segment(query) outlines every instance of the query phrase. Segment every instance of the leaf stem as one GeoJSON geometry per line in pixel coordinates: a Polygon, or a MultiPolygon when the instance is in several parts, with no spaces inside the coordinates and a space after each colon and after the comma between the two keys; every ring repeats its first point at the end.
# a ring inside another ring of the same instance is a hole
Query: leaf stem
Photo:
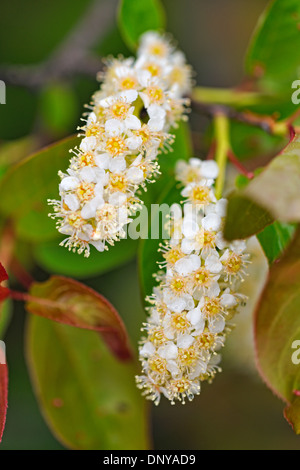
{"type": "Polygon", "coordinates": [[[217,200],[221,198],[224,186],[226,166],[227,161],[228,153],[230,149],[229,132],[229,123],[228,118],[220,111],[216,113],[214,120],[215,127],[216,149],[216,161],[219,167],[219,174],[216,181],[216,194],[217,200]]]}

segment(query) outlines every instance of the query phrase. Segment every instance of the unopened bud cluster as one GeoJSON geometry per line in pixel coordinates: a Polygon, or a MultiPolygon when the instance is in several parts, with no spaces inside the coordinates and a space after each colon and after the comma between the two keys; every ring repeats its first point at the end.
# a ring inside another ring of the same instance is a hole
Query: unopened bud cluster
{"type": "Polygon", "coordinates": [[[183,206],[177,205],[172,206],[170,240],[160,248],[164,261],[160,263],[161,272],[156,275],[160,285],[155,287],[151,296],[147,299],[151,305],[147,322],[143,327],[144,335],[141,341],[139,352],[143,370],[143,375],[137,377],[138,387],[144,390],[144,395],[158,405],[162,393],[173,405],[177,399],[184,403],[186,398],[192,400],[200,391],[201,382],[212,380],[219,369],[220,356],[219,351],[224,344],[226,336],[230,330],[230,321],[245,298],[239,292],[239,285],[245,275],[245,268],[249,262],[245,241],[225,242],[222,232],[227,203],[226,199],[216,200],[213,186],[218,173],[218,165],[213,161],[203,161],[191,158],[189,162],[179,161],[176,170],[177,179],[184,185],[181,193],[184,199],[183,206]]]}
{"type": "Polygon", "coordinates": [[[132,58],[125,59],[121,58],[108,60],[106,71],[101,76],[102,84],[99,91],[94,94],[84,126],[80,128],[82,140],[78,148],[74,149],[68,170],[64,173],[60,172],[61,181],[59,186],[60,200],[49,201],[54,207],[55,213],[49,215],[58,219],[57,227],[60,232],[68,236],[61,244],[89,257],[90,245],[94,245],[97,250],[102,251],[125,235],[125,227],[131,221],[131,217],[142,204],[136,193],[155,177],[159,172],[157,157],[162,150],[170,148],[173,138],[169,131],[184,115],[187,100],[183,98],[190,89],[191,71],[182,53],[175,50],[168,39],[155,32],[149,32],[142,35],[136,61],[132,58]]]}

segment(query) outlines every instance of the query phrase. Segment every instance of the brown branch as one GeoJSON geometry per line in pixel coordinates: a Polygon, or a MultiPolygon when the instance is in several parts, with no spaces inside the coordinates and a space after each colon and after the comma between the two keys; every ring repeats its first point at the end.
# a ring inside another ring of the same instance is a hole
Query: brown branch
{"type": "Polygon", "coordinates": [[[65,39],[47,60],[36,65],[19,65],[7,66],[0,68],[0,77],[5,83],[35,89],[37,89],[52,81],[64,78],[68,78],[78,74],[82,74],[95,77],[96,73],[102,68],[101,59],[91,52],[92,47],[104,36],[111,24],[114,16],[117,0],[94,0],[84,15],[75,26],[73,30],[67,35],[65,39]]]}

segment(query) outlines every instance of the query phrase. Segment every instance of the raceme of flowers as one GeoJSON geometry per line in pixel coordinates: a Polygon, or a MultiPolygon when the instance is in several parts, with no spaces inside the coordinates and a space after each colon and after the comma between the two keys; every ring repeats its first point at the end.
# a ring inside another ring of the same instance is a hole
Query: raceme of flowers
{"type": "Polygon", "coordinates": [[[191,68],[186,64],[184,55],[175,49],[167,38],[155,32],[148,32],[142,35],[136,61],[132,58],[108,59],[105,73],[99,74],[102,84],[99,91],[94,94],[84,126],[80,128],[82,138],[79,148],[75,148],[66,173],[60,172],[61,181],[59,187],[61,200],[49,200],[55,212],[49,216],[58,219],[57,227],[60,232],[68,236],[61,244],[88,257],[91,244],[99,251],[105,250],[116,241],[125,236],[125,228],[142,202],[137,195],[138,190],[144,188],[159,172],[157,157],[163,150],[170,149],[174,137],[168,132],[180,120],[185,118],[185,110],[189,100],[182,98],[190,90],[191,80],[191,68]]]}
{"type": "Polygon", "coordinates": [[[219,351],[224,344],[226,336],[231,329],[230,321],[240,305],[245,302],[245,297],[238,292],[239,286],[246,273],[245,269],[249,261],[245,241],[226,242],[221,234],[227,203],[226,199],[216,200],[213,185],[218,173],[218,167],[215,161],[203,161],[193,158],[189,162],[179,161],[176,168],[176,177],[182,184],[183,206],[177,205],[172,206],[170,225],[170,240],[160,247],[164,261],[158,264],[161,270],[157,275],[158,286],[154,288],[151,296],[146,299],[150,304],[148,319],[143,328],[144,336],[141,341],[139,352],[143,375],[136,377],[138,387],[142,389],[145,396],[158,404],[162,393],[173,405],[177,399],[184,404],[186,398],[191,400],[200,393],[201,382],[206,381],[211,382],[217,372],[221,370],[219,366],[220,358],[219,351]]]}

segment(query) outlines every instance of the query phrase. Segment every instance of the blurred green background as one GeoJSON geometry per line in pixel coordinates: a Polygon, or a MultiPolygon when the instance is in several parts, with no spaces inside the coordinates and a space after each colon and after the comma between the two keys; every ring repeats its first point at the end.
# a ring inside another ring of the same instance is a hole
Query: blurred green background
{"type": "MultiPolygon", "coordinates": [[[[239,354],[236,348],[236,358],[225,357],[222,365],[223,371],[216,379],[212,386],[204,386],[200,397],[191,404],[172,406],[164,400],[158,408],[152,407],[153,444],[155,449],[298,449],[300,442],[282,416],[283,405],[264,385],[253,370],[252,354],[250,350],[249,361],[239,362],[239,354]]],[[[173,34],[195,70],[198,84],[204,86],[228,87],[237,85],[243,78],[243,59],[251,34],[259,16],[267,4],[267,0],[215,0],[210,2],[203,0],[162,0],[167,13],[167,30],[173,34]]],[[[38,134],[43,142],[47,143],[75,132],[85,103],[89,102],[90,96],[98,85],[95,79],[81,74],[75,75],[38,89],[19,86],[7,85],[7,105],[0,105],[0,143],[24,137],[32,133],[38,134]]],[[[37,64],[47,59],[80,18],[91,2],[79,0],[41,2],[37,0],[1,0],[0,27],[0,71],[3,66],[17,64],[37,64]]],[[[31,388],[24,358],[24,344],[23,340],[26,318],[21,305],[17,304],[5,338],[10,374],[9,405],[6,428],[1,449],[58,449],[62,448],[49,431],[40,413],[31,388]]],[[[86,283],[107,297],[116,307],[128,327],[133,344],[137,344],[140,327],[145,318],[139,293],[136,263],[133,261],[126,266],[98,277],[87,279],[86,283]]],[[[100,55],[129,53],[118,32],[115,17],[115,1],[103,2],[106,9],[109,2],[111,11],[104,35],[94,47],[94,52],[100,55]]],[[[48,274],[33,265],[35,279],[45,280],[48,274]]],[[[195,118],[191,121],[195,131],[206,123],[195,118]]]]}

